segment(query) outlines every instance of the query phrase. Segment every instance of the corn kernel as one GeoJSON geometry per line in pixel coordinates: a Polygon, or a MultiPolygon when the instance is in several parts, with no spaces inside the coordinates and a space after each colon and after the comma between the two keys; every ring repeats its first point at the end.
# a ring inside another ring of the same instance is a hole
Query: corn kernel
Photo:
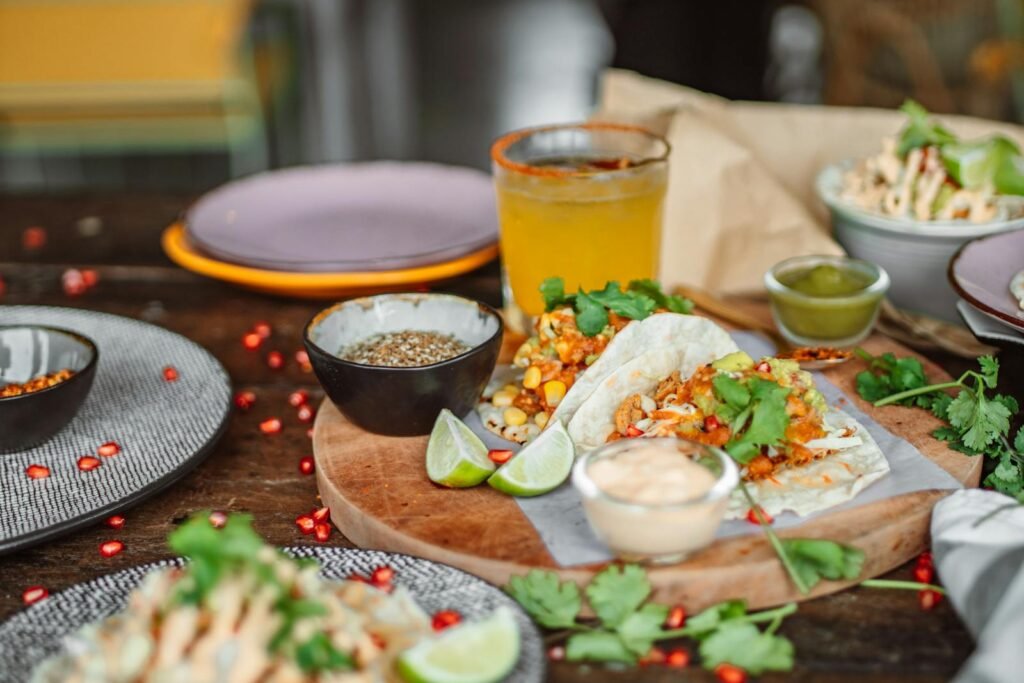
{"type": "Polygon", "coordinates": [[[531,366],[525,372],[523,380],[523,386],[528,389],[535,389],[541,384],[541,371],[539,367],[535,366],[531,366]]]}
{"type": "Polygon", "coordinates": [[[505,423],[510,426],[520,426],[526,423],[528,416],[523,410],[515,407],[509,407],[504,411],[503,415],[505,423]]]}
{"type": "Polygon", "coordinates": [[[506,392],[513,393],[511,394],[516,395],[520,392],[520,387],[514,384],[509,383],[505,385],[502,390],[506,392]]]}
{"type": "Polygon", "coordinates": [[[501,390],[494,393],[492,397],[492,404],[497,407],[506,407],[511,406],[515,397],[514,393],[503,390],[501,390]]]}
{"type": "Polygon", "coordinates": [[[567,389],[565,383],[559,380],[550,380],[544,384],[543,388],[545,400],[548,406],[553,407],[557,406],[565,396],[567,389]]]}
{"type": "Polygon", "coordinates": [[[555,343],[555,349],[559,357],[562,362],[567,362],[570,352],[570,347],[568,343],[564,341],[560,341],[555,343]]]}
{"type": "Polygon", "coordinates": [[[549,417],[548,413],[542,411],[537,413],[534,417],[534,421],[539,428],[544,429],[549,421],[549,417]]]}

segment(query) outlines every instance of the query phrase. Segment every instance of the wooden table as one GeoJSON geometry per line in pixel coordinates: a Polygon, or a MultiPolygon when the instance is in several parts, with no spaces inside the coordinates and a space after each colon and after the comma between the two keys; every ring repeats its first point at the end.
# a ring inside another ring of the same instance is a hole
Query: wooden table
{"type": "MultiPolygon", "coordinates": [[[[158,234],[190,202],[189,196],[0,197],[0,273],[8,287],[0,303],[75,306],[148,320],[189,337],[210,350],[225,365],[237,389],[252,389],[259,399],[250,413],[234,415],[227,435],[206,461],[186,478],[154,498],[126,512],[127,524],[120,532],[99,526],[0,559],[0,619],[20,608],[23,588],[40,583],[53,591],[112,571],[169,556],[164,541],[169,531],[198,509],[252,512],[257,530],[275,545],[306,545],[312,540],[298,532],[293,519],[317,506],[315,478],[298,473],[297,460],[311,452],[306,425],[299,422],[285,397],[297,387],[306,387],[319,399],[321,394],[313,376],[302,372],[290,356],[301,347],[300,328],[318,308],[316,303],[292,301],[249,293],[194,276],[171,265],[159,251],[158,234]],[[68,267],[96,267],[101,279],[96,289],[73,299],[61,292],[60,275],[68,267]],[[259,319],[273,324],[274,337],[258,354],[246,351],[240,343],[241,336],[259,319]],[[21,247],[22,230],[35,224],[46,228],[49,240],[43,248],[31,253],[21,247]],[[114,537],[127,544],[124,552],[110,560],[100,557],[98,544],[114,537]],[[271,438],[258,432],[258,422],[269,416],[281,416],[286,428],[271,438]],[[264,353],[278,348],[290,359],[285,370],[268,369],[264,353]]],[[[763,680],[832,681],[941,681],[950,679],[974,647],[968,633],[946,601],[929,613],[919,610],[916,593],[857,588],[803,604],[780,630],[795,642],[797,666],[791,676],[766,676],[763,680]]],[[[678,671],[661,668],[612,671],[596,667],[559,663],[552,665],[550,680],[566,682],[654,682],[682,680],[678,671]]],[[[447,284],[442,288],[497,304],[500,296],[497,268],[493,264],[447,284]]],[[[691,665],[684,680],[713,681],[714,676],[691,665]]],[[[910,565],[891,572],[886,578],[911,580],[910,565]]],[[[351,545],[336,531],[328,543],[341,546],[351,545]]],[[[941,358],[951,372],[959,372],[962,362],[941,358]]]]}

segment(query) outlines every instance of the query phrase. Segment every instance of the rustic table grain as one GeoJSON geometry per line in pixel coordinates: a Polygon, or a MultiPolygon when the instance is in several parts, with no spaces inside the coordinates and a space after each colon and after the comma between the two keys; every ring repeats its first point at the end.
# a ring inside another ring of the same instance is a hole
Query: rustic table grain
{"type": "MultiPolygon", "coordinates": [[[[189,204],[191,196],[160,195],[0,196],[0,275],[7,286],[0,303],[75,306],[143,319],[187,336],[207,348],[224,364],[237,390],[250,389],[259,397],[252,411],[234,414],[226,435],[206,460],[189,475],[153,498],[124,512],[128,523],[118,532],[101,525],[0,558],[0,619],[20,609],[22,589],[38,583],[53,591],[109,572],[169,556],[164,541],[169,531],[197,510],[245,511],[254,515],[257,530],[275,545],[305,545],[312,541],[298,532],[293,519],[318,505],[315,478],[298,473],[298,460],[311,452],[306,424],[300,423],[285,398],[296,388],[307,388],[318,402],[322,395],[313,376],[302,371],[291,357],[301,346],[300,331],[319,304],[254,294],[192,275],[173,266],[159,250],[158,235],[189,204]],[[61,272],[70,267],[97,269],[99,285],[81,297],[69,298],[60,287],[61,272]],[[260,319],[273,325],[273,337],[258,353],[246,351],[239,340],[260,319]],[[22,245],[22,231],[33,225],[46,229],[47,244],[33,252],[22,245]],[[286,426],[277,436],[262,436],[257,423],[269,416],[280,417],[286,426]],[[113,537],[126,543],[125,552],[104,560],[97,547],[113,537]],[[264,361],[266,351],[278,349],[289,359],[286,368],[274,372],[264,361]]],[[[765,676],[764,680],[832,682],[873,681],[942,681],[950,679],[974,647],[970,637],[946,601],[930,612],[920,611],[914,592],[857,588],[801,605],[780,630],[795,643],[797,664],[793,674],[765,676]]],[[[712,681],[715,677],[692,666],[685,673],[658,667],[624,670],[556,663],[551,666],[549,680],[566,682],[613,682],[712,681]]],[[[497,266],[493,264],[437,287],[497,304],[500,296],[497,266]]],[[[949,358],[935,358],[952,372],[959,372],[964,362],[949,358]]],[[[911,580],[910,565],[892,571],[886,578],[911,580]]],[[[328,543],[348,547],[348,541],[335,531],[328,543]]]]}

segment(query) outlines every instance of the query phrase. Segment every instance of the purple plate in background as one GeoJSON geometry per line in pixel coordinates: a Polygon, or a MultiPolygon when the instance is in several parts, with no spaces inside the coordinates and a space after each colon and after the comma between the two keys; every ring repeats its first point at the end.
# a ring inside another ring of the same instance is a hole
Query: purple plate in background
{"type": "Polygon", "coordinates": [[[187,212],[185,220],[188,237],[194,245],[217,259],[249,266],[292,272],[350,272],[398,270],[452,261],[495,243],[498,235],[494,191],[489,174],[473,169],[428,163],[370,162],[302,167],[262,173],[227,184],[201,197],[187,212]]]}
{"type": "Polygon", "coordinates": [[[980,238],[968,242],[955,254],[950,263],[948,275],[951,286],[970,305],[1019,331],[1024,331],[1024,310],[1010,291],[1011,278],[1024,269],[1024,229],[980,238]]]}

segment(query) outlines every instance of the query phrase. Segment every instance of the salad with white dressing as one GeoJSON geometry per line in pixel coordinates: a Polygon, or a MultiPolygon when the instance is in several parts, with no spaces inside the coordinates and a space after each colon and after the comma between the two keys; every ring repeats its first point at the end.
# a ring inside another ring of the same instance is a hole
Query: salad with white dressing
{"type": "Polygon", "coordinates": [[[68,637],[64,651],[41,664],[33,673],[32,682],[99,683],[135,682],[186,683],[388,683],[402,681],[449,681],[486,683],[503,679],[518,660],[518,631],[510,612],[503,607],[481,622],[453,626],[437,635],[429,617],[401,584],[383,591],[364,580],[331,581],[321,577],[316,561],[294,559],[265,544],[253,530],[249,516],[234,515],[218,530],[203,516],[196,516],[170,535],[170,548],[189,557],[187,566],[153,571],[132,594],[125,610],[68,637]],[[471,650],[486,651],[487,658],[466,656],[471,650]],[[484,647],[485,642],[496,640],[498,646],[484,647]]]}
{"type": "Polygon", "coordinates": [[[843,175],[839,198],[866,211],[892,217],[923,221],[962,221],[980,223],[1013,219],[1024,215],[1024,158],[1017,143],[1001,135],[973,141],[963,141],[932,119],[927,111],[915,102],[907,101],[901,109],[910,119],[900,136],[883,139],[881,152],[862,160],[843,175]]]}

